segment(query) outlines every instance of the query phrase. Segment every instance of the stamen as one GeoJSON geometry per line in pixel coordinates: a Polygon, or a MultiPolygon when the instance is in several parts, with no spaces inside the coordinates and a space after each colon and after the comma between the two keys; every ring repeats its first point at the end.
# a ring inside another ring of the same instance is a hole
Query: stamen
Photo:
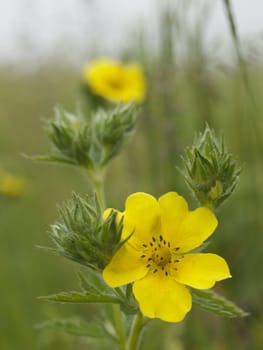
{"type": "Polygon", "coordinates": [[[153,246],[153,244],[154,243],[150,242],[150,246],[153,246]]]}
{"type": "Polygon", "coordinates": [[[148,269],[151,265],[152,264],[147,264],[146,266],[148,269]]]}
{"type": "Polygon", "coordinates": [[[168,242],[168,246],[170,249],[170,242],[168,242]]]}
{"type": "Polygon", "coordinates": [[[160,241],[161,243],[163,239],[162,235],[161,234],[159,237],[160,241]]]}
{"type": "Polygon", "coordinates": [[[153,242],[157,241],[156,240],[155,237],[152,237],[153,242]]]}
{"type": "Polygon", "coordinates": [[[175,249],[177,252],[180,248],[181,247],[176,247],[175,249]]]}
{"type": "Polygon", "coordinates": [[[147,248],[147,244],[142,244],[143,247],[147,248]]]}
{"type": "Polygon", "coordinates": [[[149,259],[148,257],[148,261],[151,261],[152,260],[151,256],[149,259]]]}
{"type": "Polygon", "coordinates": [[[181,262],[178,260],[174,260],[174,264],[175,263],[181,262]]]}
{"type": "Polygon", "coordinates": [[[157,269],[156,269],[152,272],[155,273],[159,270],[157,269]]]}
{"type": "Polygon", "coordinates": [[[147,256],[145,255],[141,255],[141,258],[145,258],[147,256]]]}
{"type": "Polygon", "coordinates": [[[165,241],[164,239],[163,244],[166,245],[166,240],[165,241]]]}
{"type": "Polygon", "coordinates": [[[168,272],[166,271],[165,270],[165,275],[168,276],[168,272]]]}

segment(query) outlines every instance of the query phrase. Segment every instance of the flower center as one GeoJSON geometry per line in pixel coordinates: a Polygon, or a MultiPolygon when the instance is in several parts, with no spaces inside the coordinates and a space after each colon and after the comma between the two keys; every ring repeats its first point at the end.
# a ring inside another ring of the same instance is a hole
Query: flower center
{"type": "Polygon", "coordinates": [[[163,273],[166,276],[172,275],[176,271],[178,270],[177,265],[185,256],[178,254],[181,248],[179,247],[171,247],[171,243],[165,240],[162,235],[157,236],[153,236],[150,242],[142,244],[142,253],[141,258],[144,262],[149,271],[155,274],[159,271],[163,273]]]}
{"type": "Polygon", "coordinates": [[[118,78],[114,77],[107,77],[106,82],[112,89],[117,90],[122,90],[124,86],[124,82],[123,79],[118,78]]]}
{"type": "Polygon", "coordinates": [[[155,264],[161,267],[162,267],[171,262],[171,253],[169,248],[161,246],[160,248],[158,247],[159,248],[155,251],[154,252],[152,256],[152,259],[155,264]]]}

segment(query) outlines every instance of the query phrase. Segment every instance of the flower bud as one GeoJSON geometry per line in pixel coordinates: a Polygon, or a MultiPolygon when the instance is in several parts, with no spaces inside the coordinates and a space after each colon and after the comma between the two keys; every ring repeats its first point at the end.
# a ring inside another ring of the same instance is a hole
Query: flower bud
{"type": "Polygon", "coordinates": [[[109,214],[107,218],[103,218],[96,196],[83,198],[73,194],[73,199],[68,203],[64,205],[60,209],[60,220],[51,227],[51,237],[55,245],[54,252],[78,263],[97,269],[103,269],[110,260],[116,249],[118,249],[121,243],[122,220],[117,222],[116,217],[117,213],[113,211],[109,214]]]}
{"type": "Polygon", "coordinates": [[[69,164],[81,167],[88,171],[91,176],[102,171],[111,159],[118,155],[129,141],[135,129],[138,118],[135,105],[130,104],[120,105],[108,111],[100,109],[94,113],[87,119],[81,113],[72,114],[57,108],[55,111],[55,118],[47,122],[47,130],[49,138],[53,147],[52,153],[48,155],[31,157],[33,160],[57,162],[69,164]]]}
{"type": "Polygon", "coordinates": [[[202,205],[215,209],[221,205],[233,192],[237,184],[241,169],[237,164],[232,154],[228,153],[225,148],[223,136],[220,140],[217,139],[213,130],[207,125],[205,130],[195,141],[192,147],[186,149],[184,158],[182,157],[184,168],[183,174],[186,182],[191,190],[194,196],[200,203],[202,205]]]}

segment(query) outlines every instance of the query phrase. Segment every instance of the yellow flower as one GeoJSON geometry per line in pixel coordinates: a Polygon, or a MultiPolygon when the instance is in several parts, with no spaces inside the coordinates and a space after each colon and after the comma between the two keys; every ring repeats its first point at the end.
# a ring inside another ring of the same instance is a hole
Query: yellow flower
{"type": "Polygon", "coordinates": [[[116,102],[121,101],[125,103],[132,101],[136,102],[140,102],[144,99],[145,93],[145,80],[140,64],[132,63],[125,65],[120,63],[106,58],[101,58],[91,62],[84,67],[84,78],[89,85],[93,92],[111,101],[116,102]]]}
{"type": "Polygon", "coordinates": [[[231,277],[226,261],[218,255],[205,253],[189,253],[203,243],[213,232],[217,226],[217,218],[208,208],[202,207],[189,212],[187,202],[175,192],[169,192],[157,200],[149,194],[143,193],[136,193],[127,197],[124,215],[122,238],[126,238],[133,232],[132,236],[115,254],[109,264],[104,268],[103,275],[105,282],[113,288],[134,282],[133,287],[133,292],[143,314],[150,318],[158,318],[170,322],[180,322],[190,310],[192,305],[192,298],[188,286],[199,289],[205,289],[213,287],[216,282],[231,277]]]}
{"type": "Polygon", "coordinates": [[[24,186],[25,186],[24,182],[21,178],[17,177],[5,172],[0,172],[0,194],[3,194],[9,196],[16,197],[20,195],[21,195],[24,190],[24,186]]]}

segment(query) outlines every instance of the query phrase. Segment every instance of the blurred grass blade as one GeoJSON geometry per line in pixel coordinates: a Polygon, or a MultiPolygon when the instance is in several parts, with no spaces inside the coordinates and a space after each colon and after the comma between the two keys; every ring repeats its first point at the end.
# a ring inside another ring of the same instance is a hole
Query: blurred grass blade
{"type": "Polygon", "coordinates": [[[252,92],[250,87],[248,75],[247,73],[245,61],[242,54],[241,49],[239,37],[237,30],[236,22],[235,21],[232,7],[231,0],[223,0],[224,5],[229,25],[235,48],[242,77],[245,87],[247,90],[253,102],[254,102],[254,96],[252,92]]]}
{"type": "Polygon", "coordinates": [[[235,317],[244,317],[250,314],[240,308],[234,303],[221,296],[217,294],[211,290],[200,290],[192,289],[193,304],[198,306],[203,309],[219,315],[232,318],[235,317]]]}

